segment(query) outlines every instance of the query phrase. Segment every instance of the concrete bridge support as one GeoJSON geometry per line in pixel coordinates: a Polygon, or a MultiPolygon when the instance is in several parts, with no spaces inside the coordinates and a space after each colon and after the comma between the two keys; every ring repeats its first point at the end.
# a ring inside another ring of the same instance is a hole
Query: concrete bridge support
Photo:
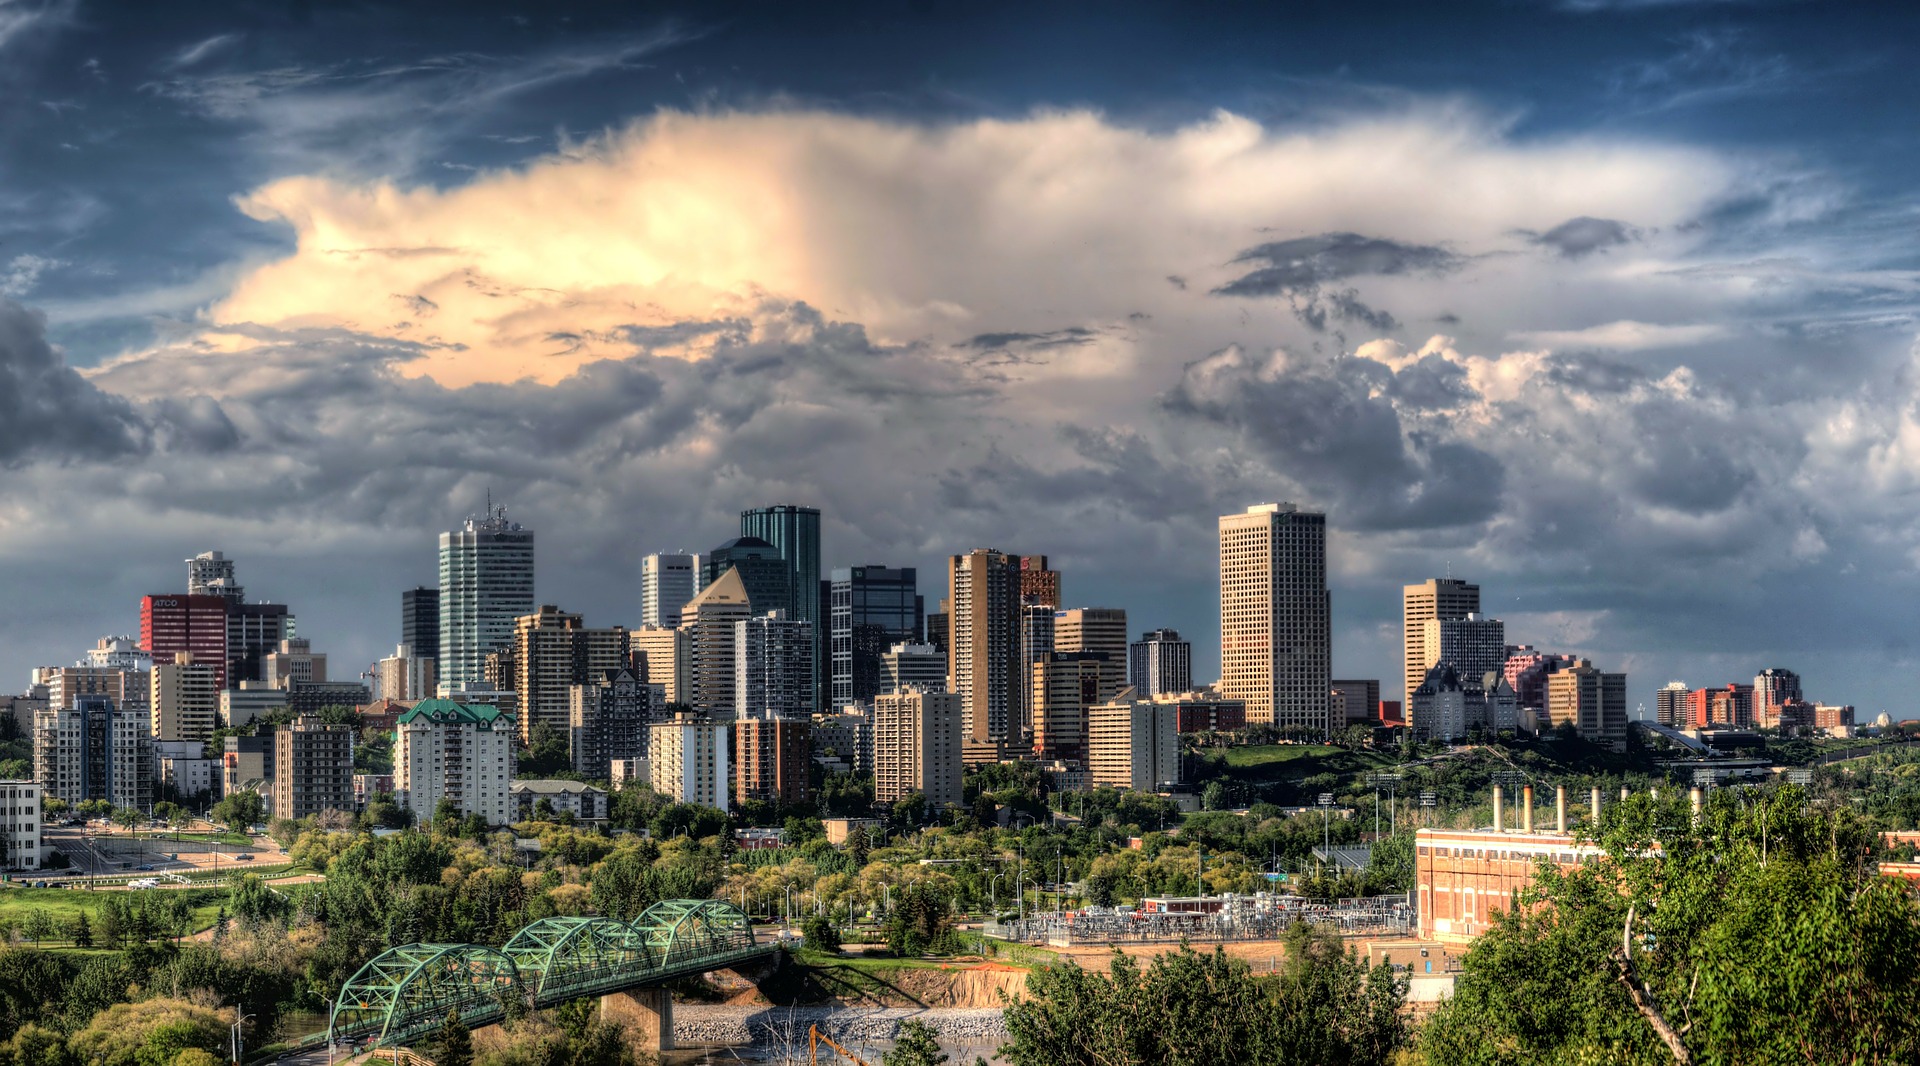
{"type": "Polygon", "coordinates": [[[601,1009],[603,1021],[624,1025],[629,1030],[629,1039],[638,1050],[653,1052],[674,1050],[672,999],[669,991],[662,987],[649,987],[601,996],[601,1009]]]}

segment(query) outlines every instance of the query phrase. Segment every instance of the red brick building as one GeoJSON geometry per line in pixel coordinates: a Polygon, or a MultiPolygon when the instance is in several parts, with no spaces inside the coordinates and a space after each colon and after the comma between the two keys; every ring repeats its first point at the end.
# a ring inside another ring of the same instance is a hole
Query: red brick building
{"type": "Polygon", "coordinates": [[[194,662],[216,664],[216,691],[227,689],[228,651],[227,628],[228,601],[220,595],[160,594],[143,597],[141,604],[141,647],[151,653],[155,662],[173,662],[177,653],[190,652],[194,662]]]}
{"type": "Polygon", "coordinates": [[[1454,942],[1470,941],[1488,929],[1495,914],[1511,906],[1515,893],[1531,884],[1541,858],[1567,868],[1600,852],[1593,845],[1576,845],[1573,836],[1564,833],[1478,830],[1467,831],[1422,829],[1416,835],[1416,875],[1419,936],[1424,939],[1454,942]]]}

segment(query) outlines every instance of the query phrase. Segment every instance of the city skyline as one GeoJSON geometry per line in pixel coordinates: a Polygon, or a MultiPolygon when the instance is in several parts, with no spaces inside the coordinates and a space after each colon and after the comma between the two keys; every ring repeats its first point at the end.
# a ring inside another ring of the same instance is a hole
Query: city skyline
{"type": "Polygon", "coordinates": [[[248,594],[293,606],[303,635],[356,671],[393,650],[392,592],[435,582],[422,542],[495,496],[541,534],[541,603],[632,626],[639,556],[726,541],[741,509],[798,499],[823,510],[821,569],[885,563],[937,574],[946,556],[984,546],[1050,555],[1073,605],[1126,607],[1134,633],[1172,627],[1193,641],[1196,676],[1216,673],[1212,523],[1259,500],[1289,499],[1329,515],[1334,677],[1399,678],[1399,586],[1452,571],[1477,581],[1511,638],[1628,673],[1632,708],[1672,677],[1717,684],[1780,662],[1865,713],[1913,714],[1908,607],[1920,585],[1910,546],[1915,313],[1907,251],[1910,78],[1884,44],[1919,28],[1908,11],[1875,25],[1808,5],[1565,3],[1390,6],[1403,35],[1384,43],[1356,20],[1282,20],[1115,5],[1092,52],[1156,57],[1124,67],[1076,59],[1083,25],[1044,11],[953,26],[922,12],[872,28],[856,13],[594,11],[562,4],[512,20],[379,5],[305,5],[297,15],[220,3],[151,11],[85,1],[10,5],[0,38],[0,375],[19,384],[0,443],[0,490],[19,503],[0,527],[0,579],[59,590],[30,616],[0,620],[0,673],[74,661],[98,636],[132,631],[126,603],[180,585],[179,561],[211,549],[237,560],[248,594]],[[529,215],[530,201],[603,205],[529,215]]]}

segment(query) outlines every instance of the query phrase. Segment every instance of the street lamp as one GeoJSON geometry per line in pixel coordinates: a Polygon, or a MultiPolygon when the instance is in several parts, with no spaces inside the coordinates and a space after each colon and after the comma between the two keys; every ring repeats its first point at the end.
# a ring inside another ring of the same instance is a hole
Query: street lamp
{"type": "Polygon", "coordinates": [[[1003,872],[994,874],[990,880],[990,905],[994,913],[995,920],[997,921],[997,881],[1007,876],[1003,872]]]}
{"type": "Polygon", "coordinates": [[[242,1027],[245,1021],[255,1016],[243,1012],[240,1007],[236,1004],[236,1020],[230,1028],[230,1046],[233,1066],[240,1066],[242,1059],[243,1044],[242,1027]]]}

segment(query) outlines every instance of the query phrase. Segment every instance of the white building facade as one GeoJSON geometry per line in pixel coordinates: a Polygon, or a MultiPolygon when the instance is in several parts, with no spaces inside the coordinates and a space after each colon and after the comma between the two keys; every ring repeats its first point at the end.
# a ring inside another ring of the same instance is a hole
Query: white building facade
{"type": "Polygon", "coordinates": [[[509,824],[513,814],[510,786],[515,764],[513,717],[492,705],[459,703],[448,699],[424,700],[400,716],[395,726],[394,787],[396,802],[413,813],[418,823],[430,821],[442,800],[451,801],[462,817],[478,814],[491,825],[509,824]]]}

